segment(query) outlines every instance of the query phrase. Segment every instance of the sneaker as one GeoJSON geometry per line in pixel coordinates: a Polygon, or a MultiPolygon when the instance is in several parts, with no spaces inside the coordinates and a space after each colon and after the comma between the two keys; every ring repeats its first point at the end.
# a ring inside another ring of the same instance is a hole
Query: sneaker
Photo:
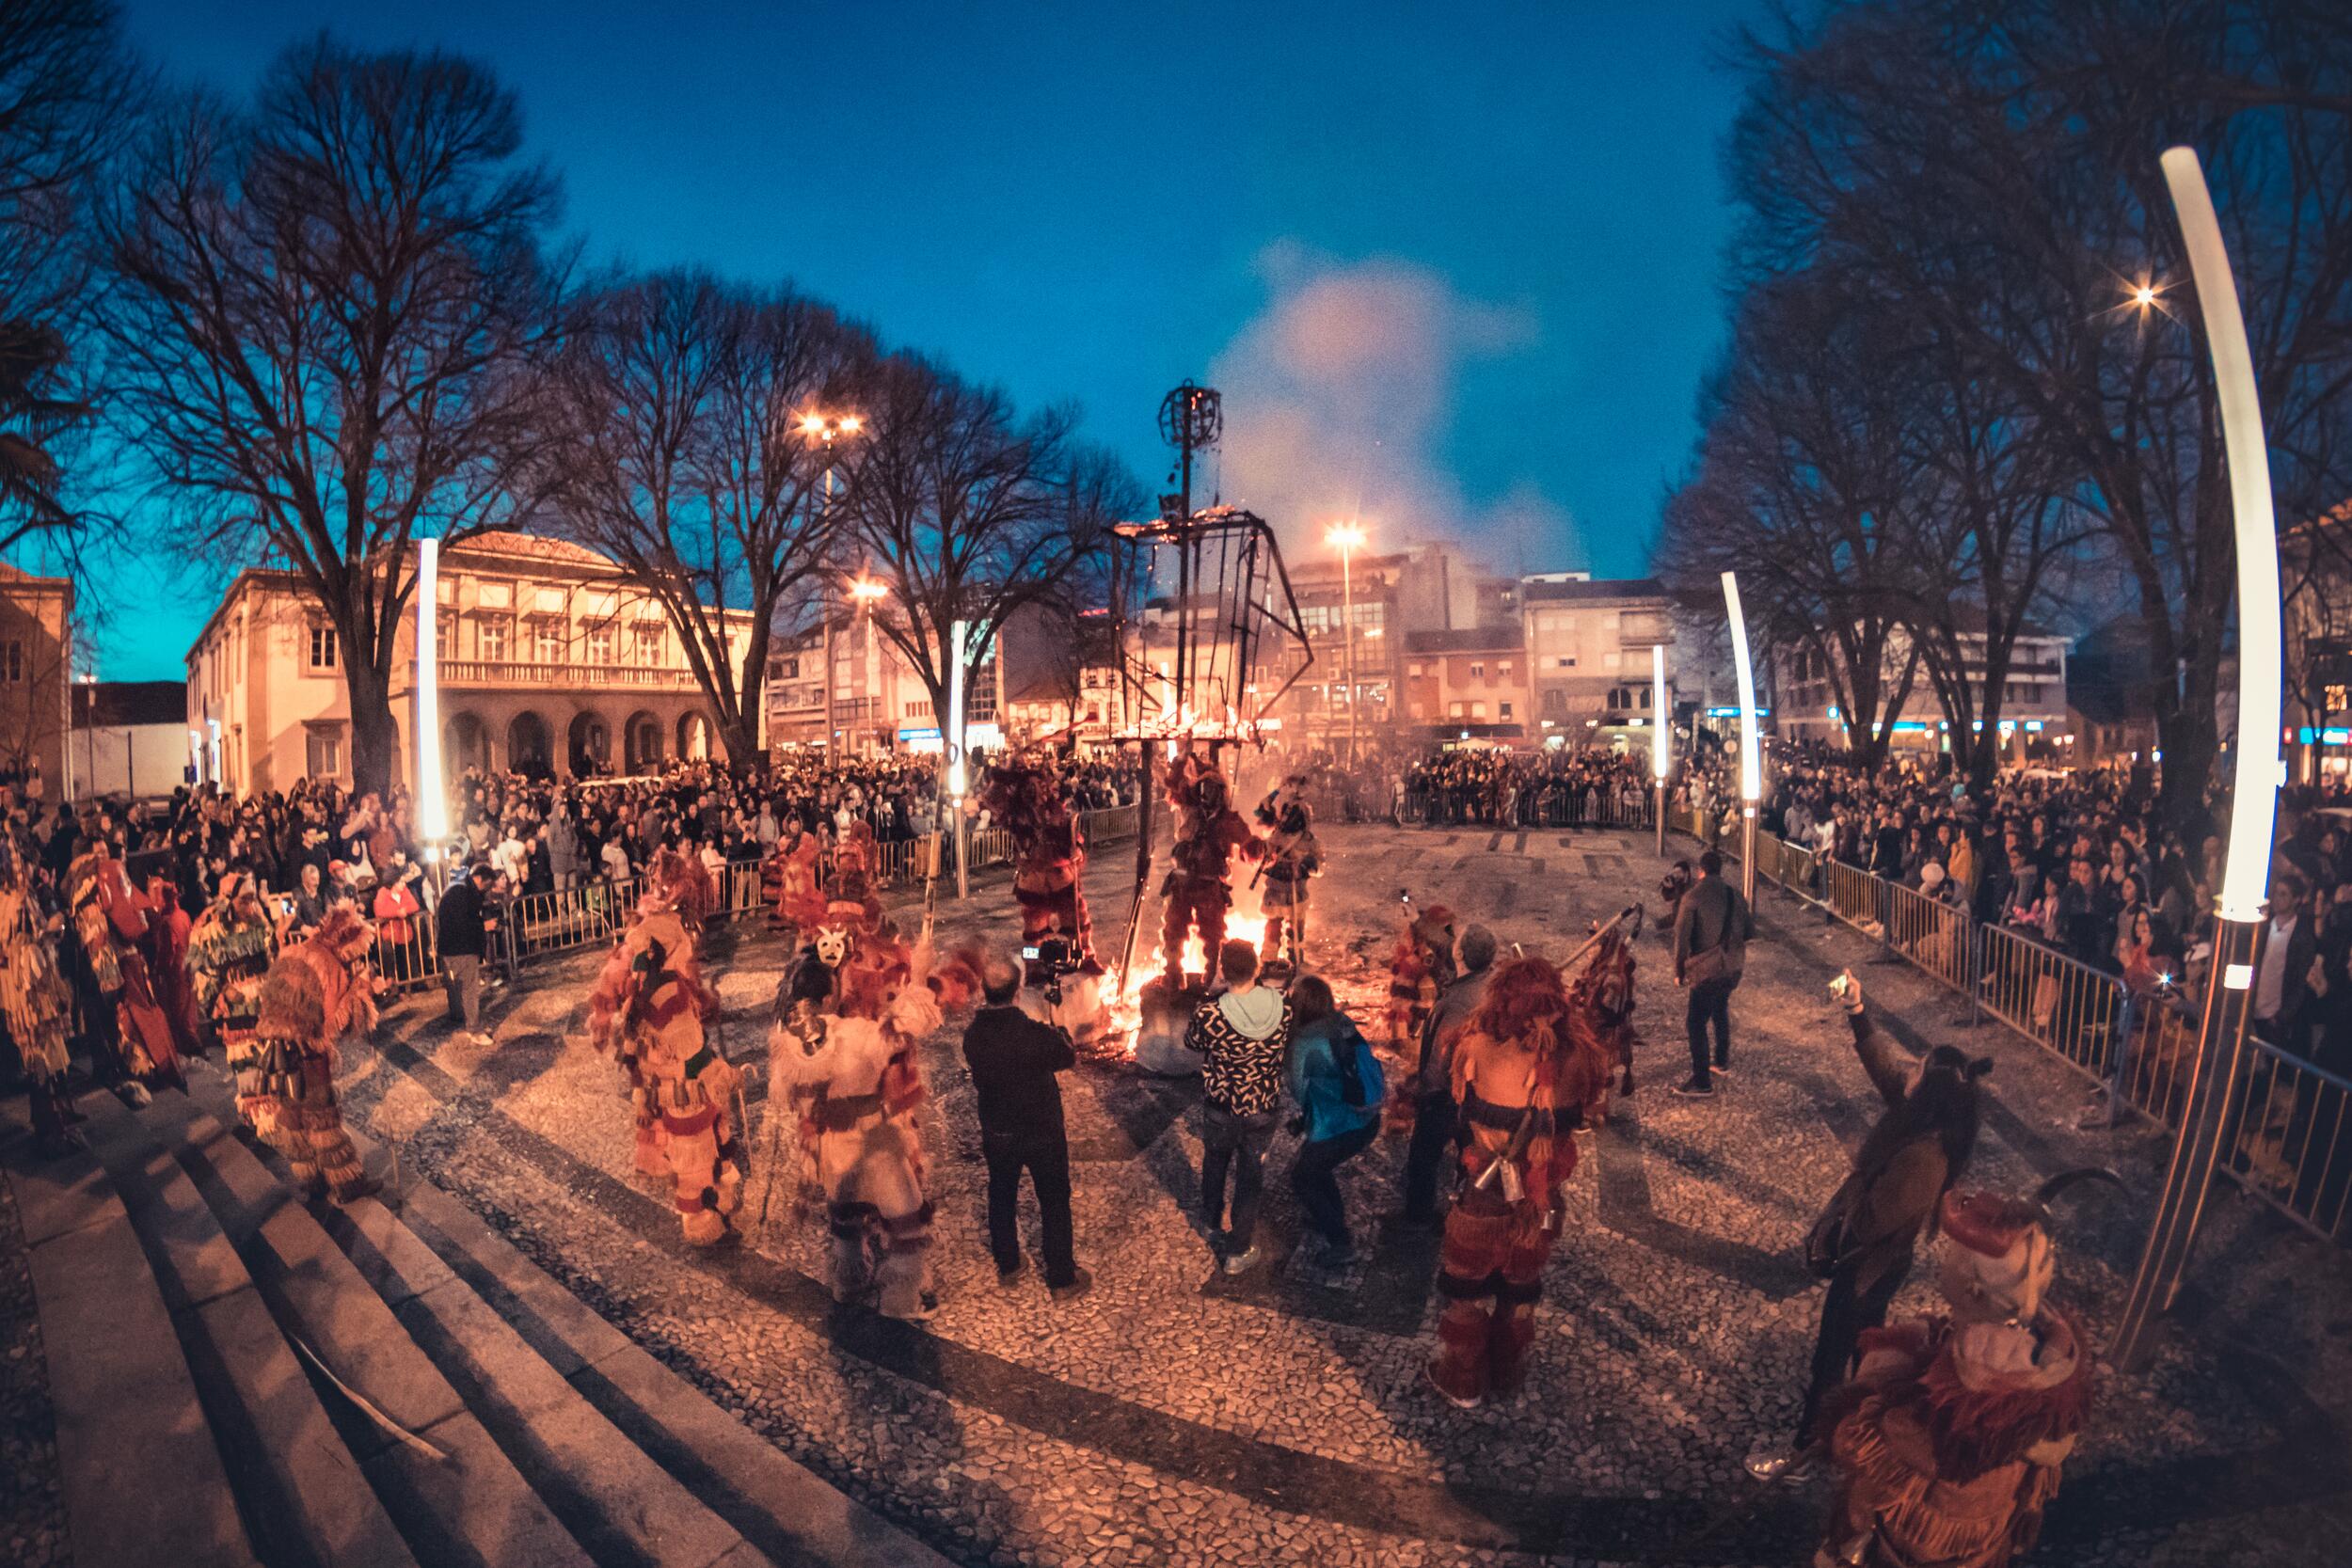
{"type": "Polygon", "coordinates": [[[1747,1456],[1744,1467],[1755,1480],[1793,1484],[1810,1478],[1814,1467],[1814,1456],[1810,1450],[1788,1449],[1756,1450],[1747,1456]]]}
{"type": "Polygon", "coordinates": [[[1717,1062],[1712,1065],[1710,1071],[1710,1076],[1728,1076],[1733,1070],[1727,1063],[1717,1062]]]}
{"type": "Polygon", "coordinates": [[[1025,1257],[1018,1259],[1010,1266],[997,1269],[997,1277],[999,1286],[1005,1288],[1012,1286],[1025,1275],[1027,1268],[1025,1257]]]}
{"type": "Polygon", "coordinates": [[[1702,1083],[1695,1077],[1691,1077],[1675,1086],[1671,1092],[1677,1096],[1687,1098],[1712,1098],[1716,1092],[1710,1083],[1702,1083]]]}
{"type": "Polygon", "coordinates": [[[1259,1259],[1259,1251],[1254,1244],[1241,1252],[1226,1256],[1219,1265],[1227,1275],[1237,1275],[1246,1272],[1259,1259]]]}
{"type": "Polygon", "coordinates": [[[1065,1284],[1052,1287],[1050,1292],[1052,1299],[1058,1302],[1073,1300],[1086,1294],[1091,1290],[1093,1281],[1089,1271],[1082,1267],[1074,1268],[1073,1279],[1065,1284]]]}
{"type": "Polygon", "coordinates": [[[152,1095],[145,1085],[134,1080],[124,1082],[116,1088],[115,1093],[122,1104],[133,1110],[144,1109],[152,1103],[152,1095]]]}

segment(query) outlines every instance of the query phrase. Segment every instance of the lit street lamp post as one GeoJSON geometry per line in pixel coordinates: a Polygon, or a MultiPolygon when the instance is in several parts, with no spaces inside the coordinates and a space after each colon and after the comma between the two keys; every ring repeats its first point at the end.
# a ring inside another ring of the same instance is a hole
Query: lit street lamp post
{"type": "Polygon", "coordinates": [[[1670,769],[1671,720],[1668,711],[1664,656],[1662,644],[1653,643],[1653,725],[1652,760],[1656,789],[1656,827],[1658,852],[1662,859],[1665,852],[1667,790],[1670,769]]]}
{"type": "MultiPolygon", "coordinates": [[[[2194,150],[2175,146],[2160,157],[2185,243],[2214,368],[2233,509],[2237,578],[2239,686],[2232,814],[2207,992],[2186,1105],[2139,1263],[2115,1332],[2110,1356],[2118,1369],[2130,1370],[2142,1359],[2153,1338],[2153,1319],[2170,1307],[2185,1270],[2246,1070],[2246,1040],[2263,939],[2277,791],[2280,783],[2281,615],[2274,511],[2258,394],[2237,290],[2206,182],[2194,150]]],[[[2153,292],[2142,284],[2142,306],[2153,292]]]]}
{"type": "Polygon", "coordinates": [[[1358,741],[1358,712],[1359,699],[1353,652],[1352,576],[1352,551],[1365,543],[1366,533],[1358,523],[1332,526],[1327,534],[1327,543],[1340,550],[1343,566],[1343,660],[1349,713],[1347,762],[1352,770],[1356,760],[1358,741]]]}
{"type": "Polygon", "coordinates": [[[1760,796],[1760,751],[1756,726],[1756,697],[1747,631],[1735,573],[1727,571],[1721,575],[1733,642],[1740,709],[1740,789],[1743,802],[1742,854],[1743,893],[1752,907],[1755,895],[1756,870],[1755,851],[1757,808],[1760,796]]]}
{"type": "MultiPolygon", "coordinates": [[[[825,512],[828,523],[835,490],[836,473],[833,455],[836,438],[856,436],[862,430],[862,419],[854,414],[834,416],[812,411],[800,417],[797,429],[804,438],[822,442],[824,451],[825,512]]],[[[835,678],[834,650],[833,609],[828,594],[820,604],[822,644],[824,740],[828,760],[836,759],[835,678]]]]}

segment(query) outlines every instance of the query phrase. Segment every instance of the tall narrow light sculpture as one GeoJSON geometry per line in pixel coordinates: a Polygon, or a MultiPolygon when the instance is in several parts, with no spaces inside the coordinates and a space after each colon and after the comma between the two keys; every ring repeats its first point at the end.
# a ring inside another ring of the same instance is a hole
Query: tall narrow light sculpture
{"type": "Polygon", "coordinates": [[[2152,1341],[2153,1320],[2170,1307],[2185,1269],[2245,1071],[2245,1044],[2261,943],[2280,761],[2279,752],[2282,653],[2279,569],[2267,453],[2249,348],[2233,276],[2201,165],[2193,150],[2178,146],[2163,152],[2160,162],[2183,232],[2214,368],[2233,508],[2237,578],[2239,684],[2233,803],[2211,974],[2185,1110],[2137,1273],[2118,1323],[2110,1356],[2121,1369],[2137,1365],[2152,1341]]]}
{"type": "Polygon", "coordinates": [[[441,847],[448,838],[447,802],[442,772],[441,734],[437,697],[437,538],[420,539],[415,590],[417,604],[416,652],[417,663],[414,749],[416,760],[417,820],[423,856],[437,887],[445,872],[439,864],[441,847]]]}
{"type": "Polygon", "coordinates": [[[947,789],[955,833],[959,901],[968,897],[968,842],[963,804],[968,786],[964,752],[965,727],[965,673],[967,623],[958,619],[950,625],[949,720],[943,740],[946,759],[947,789]]]}
{"type": "Polygon", "coordinates": [[[1755,840],[1761,771],[1755,693],[1749,642],[1735,573],[1724,571],[1722,578],[1734,649],[1740,712],[1740,788],[1743,805],[1742,847],[1743,895],[1752,905],[1755,894],[1755,840]]]}
{"type": "Polygon", "coordinates": [[[1656,828],[1658,851],[1661,859],[1665,852],[1667,789],[1670,771],[1671,718],[1668,711],[1665,663],[1662,644],[1653,643],[1653,722],[1652,761],[1656,790],[1656,828]]]}

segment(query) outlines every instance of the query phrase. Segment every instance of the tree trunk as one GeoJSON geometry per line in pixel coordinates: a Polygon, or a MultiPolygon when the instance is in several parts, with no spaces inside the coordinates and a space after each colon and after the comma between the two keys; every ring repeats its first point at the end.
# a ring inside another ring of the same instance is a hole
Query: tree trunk
{"type": "Polygon", "coordinates": [[[346,684],[351,714],[351,766],[355,793],[373,791],[388,794],[400,778],[398,729],[389,707],[389,679],[371,660],[353,659],[346,663],[346,684]]]}

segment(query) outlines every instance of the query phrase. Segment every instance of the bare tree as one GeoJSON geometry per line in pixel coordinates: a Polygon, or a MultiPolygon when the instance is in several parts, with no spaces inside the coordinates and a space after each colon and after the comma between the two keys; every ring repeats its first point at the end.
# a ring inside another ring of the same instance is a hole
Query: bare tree
{"type": "Polygon", "coordinates": [[[93,302],[81,233],[94,181],[118,150],[124,128],[132,123],[140,76],[122,47],[116,13],[95,0],[0,0],[0,551],[40,533],[68,544],[85,515],[63,497],[64,467],[57,448],[93,413],[92,394],[72,353],[93,302]]]}
{"type": "Polygon", "coordinates": [[[921,358],[898,355],[879,367],[866,403],[866,436],[851,457],[841,505],[891,595],[875,612],[875,625],[922,680],[944,723],[957,651],[952,629],[961,622],[966,629],[961,657],[974,667],[1011,614],[1054,594],[1083,555],[1098,546],[1102,531],[1132,503],[1134,483],[1114,461],[1073,439],[1073,415],[1059,409],[1019,420],[1002,392],[970,386],[921,358]]]}
{"type": "Polygon", "coordinates": [[[1705,402],[1707,427],[1694,477],[1669,501],[1658,568],[1694,603],[1721,597],[1715,582],[1722,570],[1737,571],[1763,648],[1827,681],[1855,760],[1866,768],[1878,765],[1916,676],[1917,652],[1899,636],[1901,587],[1915,571],[1915,546],[1905,507],[1914,493],[1915,470],[1905,423],[1913,414],[1879,370],[1889,348],[1881,318],[1852,308],[1849,295],[1819,279],[1800,277],[1760,284],[1744,300],[1726,363],[1711,380],[1705,402]]]}
{"type": "Polygon", "coordinates": [[[558,202],[554,180],[542,167],[518,162],[521,124],[515,98],[479,65],[440,53],[361,54],[322,38],[282,55],[243,106],[195,96],[172,105],[137,152],[125,191],[104,214],[100,234],[117,282],[106,325],[126,430],[193,531],[177,537],[230,568],[277,560],[296,573],[338,635],[352,713],[352,769],[359,788],[382,788],[397,775],[397,731],[389,708],[396,634],[415,584],[412,540],[427,530],[450,542],[528,515],[520,488],[537,434],[534,367],[560,328],[560,271],[540,251],[558,202]]]}
{"type": "Polygon", "coordinates": [[[2235,582],[2230,504],[2202,336],[2156,153],[2175,141],[2199,147],[2226,228],[2249,328],[2283,516],[2315,516],[2352,485],[2352,17],[2291,0],[2222,0],[2189,8],[2154,0],[1883,0],[1830,11],[1819,25],[1756,53],[1758,79],[1734,141],[1734,166],[1772,170],[1772,180],[1741,189],[1753,211],[1750,251],[1781,271],[1835,263],[1864,275],[1928,329],[1962,342],[2070,469],[2071,500],[2090,515],[2132,586],[2153,665],[2167,811],[2183,823],[2199,812],[2217,751],[2218,682],[2235,582]]]}
{"type": "Polygon", "coordinates": [[[786,289],[760,293],[730,288],[699,272],[673,272],[608,288],[592,302],[550,379],[547,489],[568,534],[615,559],[627,581],[656,599],[677,634],[735,768],[751,768],[759,759],[760,714],[773,628],[789,605],[824,586],[831,526],[818,496],[832,454],[801,428],[804,415],[854,404],[859,378],[876,356],[868,335],[841,323],[832,309],[786,289]]]}

